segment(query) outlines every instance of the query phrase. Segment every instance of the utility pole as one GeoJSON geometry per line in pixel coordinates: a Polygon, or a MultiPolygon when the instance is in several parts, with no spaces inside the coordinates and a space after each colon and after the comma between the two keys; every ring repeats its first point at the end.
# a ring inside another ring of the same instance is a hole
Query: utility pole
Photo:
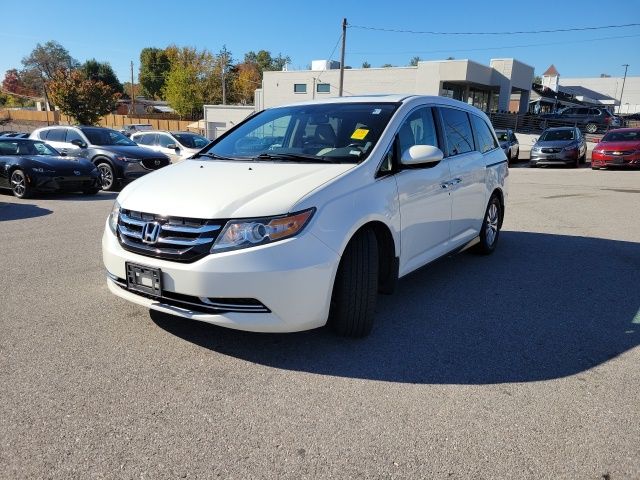
{"type": "Polygon", "coordinates": [[[341,52],[340,71],[339,94],[341,98],[343,95],[344,71],[345,52],[346,38],[347,18],[343,18],[342,27],[342,45],[341,52]]]}
{"type": "Polygon", "coordinates": [[[132,60],[130,64],[131,66],[131,97],[130,110],[130,114],[135,114],[135,101],[134,80],[133,62],[132,60]]]}
{"type": "Polygon", "coordinates": [[[619,103],[619,109],[618,113],[619,115],[621,114],[623,93],[627,74],[627,69],[628,71],[629,64],[623,64],[622,66],[626,67],[625,68],[625,69],[621,91],[619,103]]]}
{"type": "Polygon", "coordinates": [[[222,92],[222,104],[226,106],[226,87],[225,76],[227,64],[227,55],[226,50],[221,56],[221,70],[222,92]]]}

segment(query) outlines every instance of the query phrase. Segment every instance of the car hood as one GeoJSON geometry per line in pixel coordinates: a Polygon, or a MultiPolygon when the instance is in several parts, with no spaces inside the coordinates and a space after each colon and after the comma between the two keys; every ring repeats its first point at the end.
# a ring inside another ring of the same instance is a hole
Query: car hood
{"type": "Polygon", "coordinates": [[[619,141],[605,142],[601,142],[596,145],[595,149],[600,149],[610,151],[614,151],[618,150],[621,151],[636,150],[640,150],[640,142],[633,140],[631,141],[619,141]]]}
{"type": "Polygon", "coordinates": [[[308,193],[334,178],[355,167],[355,164],[325,164],[262,162],[216,161],[189,160],[160,169],[137,180],[123,190],[118,200],[124,209],[170,216],[211,219],[246,218],[267,216],[288,213],[298,201],[308,193]]]}
{"type": "Polygon", "coordinates": [[[573,143],[576,143],[576,140],[555,140],[553,141],[540,141],[536,142],[535,147],[546,148],[561,148],[573,143]]]}
{"type": "Polygon", "coordinates": [[[168,158],[162,153],[158,152],[138,146],[124,146],[110,145],[100,146],[96,145],[92,147],[114,153],[125,157],[142,159],[147,158],[168,158]]]}

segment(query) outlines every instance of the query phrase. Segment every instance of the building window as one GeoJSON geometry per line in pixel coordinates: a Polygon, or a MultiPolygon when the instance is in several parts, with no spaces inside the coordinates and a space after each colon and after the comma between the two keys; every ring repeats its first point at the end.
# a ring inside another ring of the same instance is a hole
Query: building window
{"type": "Polygon", "coordinates": [[[319,93],[330,93],[330,84],[326,83],[318,83],[316,86],[316,92],[319,93]]]}
{"type": "Polygon", "coordinates": [[[307,85],[305,84],[294,84],[294,93],[306,93],[307,91],[307,85]]]}

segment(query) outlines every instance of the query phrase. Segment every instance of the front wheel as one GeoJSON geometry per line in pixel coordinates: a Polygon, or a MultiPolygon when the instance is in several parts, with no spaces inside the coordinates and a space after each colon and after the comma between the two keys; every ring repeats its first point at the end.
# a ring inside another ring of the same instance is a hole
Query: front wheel
{"type": "Polygon", "coordinates": [[[97,167],[100,175],[101,189],[104,191],[113,191],[117,187],[117,183],[115,177],[113,169],[109,163],[98,163],[97,167]]]}
{"type": "Polygon", "coordinates": [[[31,189],[27,182],[27,178],[25,174],[22,170],[17,169],[12,172],[10,179],[10,183],[12,191],[15,197],[19,198],[24,199],[29,197],[31,193],[31,189]]]}
{"type": "Polygon", "coordinates": [[[376,236],[372,230],[363,230],[355,235],[348,244],[343,255],[338,268],[333,290],[328,324],[333,331],[340,335],[350,337],[363,337],[369,334],[372,328],[378,289],[378,246],[376,236]]]}
{"type": "Polygon", "coordinates": [[[479,237],[479,242],[476,246],[476,252],[485,255],[491,254],[495,249],[498,241],[502,219],[502,206],[498,198],[495,194],[491,198],[487,207],[484,218],[479,237]]]}

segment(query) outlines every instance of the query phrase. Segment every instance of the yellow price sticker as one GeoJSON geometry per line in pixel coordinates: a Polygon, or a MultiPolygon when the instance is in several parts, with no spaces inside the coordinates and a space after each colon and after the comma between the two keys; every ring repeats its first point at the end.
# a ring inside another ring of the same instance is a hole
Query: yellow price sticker
{"type": "Polygon", "coordinates": [[[358,140],[362,140],[366,137],[369,132],[369,130],[367,129],[359,128],[354,131],[354,132],[351,137],[351,139],[358,140]]]}

